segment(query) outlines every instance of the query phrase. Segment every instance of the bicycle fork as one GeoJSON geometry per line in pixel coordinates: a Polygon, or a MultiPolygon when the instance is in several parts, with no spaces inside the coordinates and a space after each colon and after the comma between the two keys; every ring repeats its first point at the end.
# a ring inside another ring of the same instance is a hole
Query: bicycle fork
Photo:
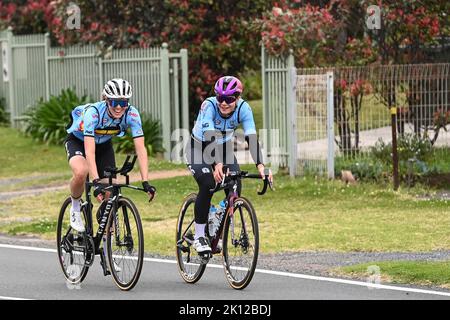
{"type": "Polygon", "coordinates": [[[97,232],[96,237],[98,244],[97,248],[99,248],[100,254],[100,259],[101,259],[100,263],[102,267],[104,276],[111,275],[110,271],[108,270],[106,258],[107,254],[107,238],[105,234],[106,225],[115,201],[118,195],[113,196],[115,197],[109,198],[104,210],[99,224],[99,228],[97,232]],[[100,251],[100,242],[102,242],[102,248],[100,251]]]}

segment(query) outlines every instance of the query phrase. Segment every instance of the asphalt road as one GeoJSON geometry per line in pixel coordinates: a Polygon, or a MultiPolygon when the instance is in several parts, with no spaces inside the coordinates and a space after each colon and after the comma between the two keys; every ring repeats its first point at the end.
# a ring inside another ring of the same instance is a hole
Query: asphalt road
{"type": "Polygon", "coordinates": [[[374,299],[390,300],[417,299],[450,299],[450,293],[446,291],[435,291],[413,288],[378,285],[378,288],[369,288],[366,283],[339,279],[316,277],[306,275],[268,271],[258,269],[251,283],[245,290],[237,291],[229,287],[218,257],[213,260],[200,281],[193,285],[186,284],[179,275],[175,261],[152,259],[146,259],[139,282],[131,292],[122,292],[114,284],[110,277],[103,277],[98,258],[78,289],[67,286],[58,262],[55,250],[38,248],[4,245],[0,244],[0,299],[18,298],[23,299],[41,299],[88,300],[97,299],[114,300],[118,299],[173,300],[235,300],[239,299],[250,300],[322,300],[345,299],[357,300],[374,299]]]}

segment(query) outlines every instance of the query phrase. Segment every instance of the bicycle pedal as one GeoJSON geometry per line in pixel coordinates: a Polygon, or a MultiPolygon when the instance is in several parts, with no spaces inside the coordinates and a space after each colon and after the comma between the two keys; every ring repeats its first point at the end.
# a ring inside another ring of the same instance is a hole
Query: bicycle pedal
{"type": "Polygon", "coordinates": [[[201,259],[202,263],[206,264],[206,263],[210,262],[209,261],[212,257],[212,253],[210,252],[202,254],[199,255],[201,259]]]}

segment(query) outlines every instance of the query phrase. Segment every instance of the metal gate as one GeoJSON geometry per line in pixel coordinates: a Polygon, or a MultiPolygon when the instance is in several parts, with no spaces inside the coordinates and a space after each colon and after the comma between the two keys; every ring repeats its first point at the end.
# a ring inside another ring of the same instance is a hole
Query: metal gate
{"type": "Polygon", "coordinates": [[[295,96],[295,102],[291,107],[292,111],[292,124],[295,129],[292,141],[292,150],[291,155],[293,159],[291,164],[290,173],[297,175],[303,175],[307,173],[312,173],[322,175],[326,175],[330,178],[334,178],[334,143],[333,100],[333,73],[330,72],[325,74],[305,75],[296,75],[295,96]]]}
{"type": "Polygon", "coordinates": [[[333,73],[310,75],[297,75],[293,56],[283,57],[274,57],[267,54],[263,47],[262,52],[263,108],[264,127],[270,139],[266,144],[266,153],[272,160],[276,159],[281,167],[288,167],[290,176],[301,175],[309,171],[334,177],[334,144],[333,121],[333,73]],[[319,138],[321,143],[316,143],[319,138]]]}

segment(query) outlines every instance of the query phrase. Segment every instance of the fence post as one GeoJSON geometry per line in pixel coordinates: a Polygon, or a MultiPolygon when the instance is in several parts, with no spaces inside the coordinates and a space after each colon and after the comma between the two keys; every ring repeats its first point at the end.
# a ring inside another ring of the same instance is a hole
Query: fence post
{"type": "Polygon", "coordinates": [[[327,72],[326,76],[327,78],[327,128],[328,146],[327,150],[328,150],[327,162],[328,176],[329,179],[334,179],[335,177],[334,171],[335,169],[334,157],[335,153],[334,146],[335,142],[334,131],[334,79],[333,72],[327,72]]]}
{"type": "Polygon", "coordinates": [[[103,90],[105,83],[103,77],[103,60],[101,55],[100,54],[98,58],[99,72],[99,77],[100,91],[103,92],[103,90]]]}
{"type": "Polygon", "coordinates": [[[180,108],[179,86],[179,82],[178,75],[179,77],[178,64],[178,60],[179,59],[175,58],[171,61],[172,63],[172,68],[173,72],[171,73],[173,81],[172,93],[173,97],[172,101],[174,105],[174,109],[171,110],[175,113],[173,115],[175,124],[173,128],[175,131],[175,129],[179,129],[181,127],[180,118],[181,111],[180,108]]]}
{"type": "Polygon", "coordinates": [[[182,87],[181,96],[182,121],[182,127],[185,131],[189,129],[189,95],[188,91],[189,85],[188,60],[188,53],[187,49],[180,49],[181,59],[181,71],[182,69],[181,82],[182,87]]]}
{"type": "Polygon", "coordinates": [[[400,182],[399,181],[399,160],[398,156],[397,139],[397,125],[396,127],[397,119],[397,107],[395,106],[390,106],[391,119],[392,133],[392,149],[393,169],[394,191],[397,191],[399,187],[400,182]]]}
{"type": "Polygon", "coordinates": [[[16,113],[14,86],[13,53],[12,47],[13,43],[13,36],[12,27],[10,26],[7,30],[7,41],[8,45],[7,50],[7,54],[8,60],[7,64],[9,75],[9,102],[10,116],[11,126],[16,128],[15,123],[16,113]]]}
{"type": "Polygon", "coordinates": [[[163,142],[163,146],[165,150],[164,154],[164,158],[169,161],[170,157],[170,149],[171,145],[170,140],[170,131],[171,127],[170,110],[171,112],[170,103],[170,78],[169,74],[170,70],[169,61],[168,44],[163,42],[161,52],[161,108],[162,108],[161,112],[162,134],[163,142]]]}
{"type": "Polygon", "coordinates": [[[49,58],[50,38],[50,33],[47,32],[45,35],[45,49],[44,47],[45,53],[44,52],[45,58],[45,78],[46,96],[46,100],[48,101],[50,98],[50,83],[49,64],[49,58]]]}
{"type": "Polygon", "coordinates": [[[287,69],[286,76],[287,74],[286,84],[287,96],[287,108],[286,112],[287,118],[287,145],[289,156],[288,160],[289,162],[289,173],[290,177],[295,177],[297,170],[297,127],[296,120],[297,122],[296,111],[296,78],[297,74],[293,54],[292,48],[287,59],[287,69]]]}

